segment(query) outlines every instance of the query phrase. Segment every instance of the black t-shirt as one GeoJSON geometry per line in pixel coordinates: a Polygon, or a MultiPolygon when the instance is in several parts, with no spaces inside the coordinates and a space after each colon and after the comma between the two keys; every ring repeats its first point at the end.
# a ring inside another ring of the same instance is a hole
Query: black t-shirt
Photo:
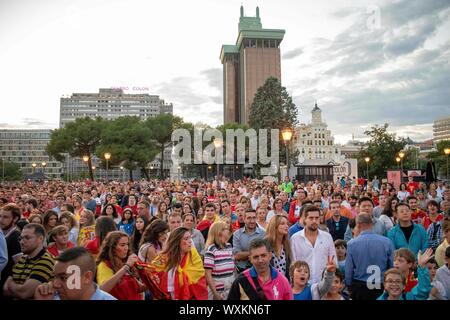
{"type": "Polygon", "coordinates": [[[403,232],[407,242],[409,242],[410,237],[414,228],[414,226],[412,223],[410,226],[406,227],[401,227],[400,225],[400,227],[403,232]]]}
{"type": "MultiPolygon", "coordinates": [[[[21,249],[19,239],[21,232],[17,229],[13,231],[5,238],[7,246],[8,254],[8,260],[7,264],[1,273],[1,277],[0,281],[1,289],[6,281],[8,277],[12,275],[12,270],[14,263],[13,256],[17,255],[17,254],[21,253],[21,249]]],[[[4,290],[0,290],[0,296],[3,296],[3,291],[4,290]]]]}

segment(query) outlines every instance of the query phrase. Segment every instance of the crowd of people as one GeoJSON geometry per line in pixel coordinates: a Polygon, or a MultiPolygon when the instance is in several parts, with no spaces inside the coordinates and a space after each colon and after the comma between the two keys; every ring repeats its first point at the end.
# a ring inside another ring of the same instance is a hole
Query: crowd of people
{"type": "Polygon", "coordinates": [[[429,183],[417,182],[411,177],[396,190],[392,184],[372,181],[345,179],[323,182],[317,180],[303,183],[285,177],[279,184],[268,180],[246,179],[235,181],[223,177],[210,182],[198,179],[172,182],[168,180],[95,182],[91,181],[65,182],[60,181],[5,183],[0,186],[0,299],[78,300],[312,300],[450,300],[450,187],[444,182],[429,183]]]}

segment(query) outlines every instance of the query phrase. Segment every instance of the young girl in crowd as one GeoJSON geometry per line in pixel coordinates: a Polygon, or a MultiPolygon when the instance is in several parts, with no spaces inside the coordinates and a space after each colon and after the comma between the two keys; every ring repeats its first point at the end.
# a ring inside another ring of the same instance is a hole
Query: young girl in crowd
{"type": "Polygon", "coordinates": [[[139,215],[136,219],[135,223],[135,227],[132,234],[131,238],[131,242],[132,248],[133,253],[138,254],[140,241],[141,241],[144,231],[148,225],[148,219],[146,215],[139,215]]]}
{"type": "Polygon", "coordinates": [[[338,262],[338,268],[344,275],[345,273],[345,262],[346,258],[347,242],[346,242],[343,240],[339,239],[334,242],[335,246],[336,253],[338,262]]]}
{"type": "Polygon", "coordinates": [[[163,247],[167,239],[169,228],[168,224],[166,222],[159,219],[157,219],[150,223],[147,227],[144,232],[141,241],[140,248],[138,254],[139,259],[144,262],[151,262],[155,258],[157,254],[163,250],[163,247]]]}
{"type": "Polygon", "coordinates": [[[79,233],[78,222],[75,218],[73,214],[67,211],[63,211],[65,212],[62,212],[59,218],[59,224],[63,224],[64,225],[68,228],[69,232],[69,241],[75,244],[79,243],[78,242],[78,237],[79,233]]]}
{"type": "Polygon", "coordinates": [[[206,243],[206,248],[204,260],[204,264],[206,280],[208,284],[208,300],[225,300],[227,297],[232,284],[234,280],[234,257],[231,244],[228,241],[229,236],[228,232],[229,228],[224,222],[220,221],[212,224],[209,231],[206,243]]]}
{"type": "Polygon", "coordinates": [[[118,225],[118,230],[127,233],[130,237],[133,232],[135,225],[132,209],[131,208],[128,208],[124,209],[122,214],[122,218],[118,225]]]}
{"type": "Polygon", "coordinates": [[[95,225],[94,214],[91,210],[84,209],[80,216],[80,227],[78,239],[78,246],[85,246],[85,245],[89,240],[93,240],[95,236],[95,225]]]}
{"type": "Polygon", "coordinates": [[[126,233],[119,231],[113,231],[108,234],[102,246],[97,262],[96,280],[101,289],[109,293],[120,300],[143,300],[144,297],[143,292],[147,289],[137,278],[134,268],[138,259],[136,255],[130,253],[129,238],[126,233]]]}

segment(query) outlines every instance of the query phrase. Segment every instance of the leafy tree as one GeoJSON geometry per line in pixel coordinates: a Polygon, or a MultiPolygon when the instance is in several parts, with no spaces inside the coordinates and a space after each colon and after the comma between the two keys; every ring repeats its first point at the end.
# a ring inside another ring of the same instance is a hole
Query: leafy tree
{"type": "Polygon", "coordinates": [[[160,159],[160,178],[163,179],[165,178],[164,167],[164,157],[165,159],[164,150],[167,148],[172,146],[172,142],[171,139],[173,130],[181,127],[183,123],[182,118],[171,114],[162,114],[155,117],[146,119],[144,123],[146,127],[150,130],[150,141],[156,144],[157,148],[159,149],[160,159]]]}
{"type": "Polygon", "coordinates": [[[386,170],[398,167],[395,159],[397,154],[403,149],[406,144],[405,140],[402,138],[397,138],[395,133],[391,135],[387,130],[389,125],[387,123],[381,126],[379,125],[372,126],[370,130],[367,130],[363,133],[370,138],[369,141],[365,142],[363,147],[357,157],[358,161],[359,172],[363,172],[366,177],[366,163],[364,159],[366,157],[370,157],[369,168],[369,176],[372,177],[376,175],[379,177],[386,177],[386,170]]]}
{"type": "Polygon", "coordinates": [[[153,161],[159,151],[156,147],[155,143],[148,139],[151,135],[150,129],[137,117],[125,116],[127,117],[120,117],[106,123],[101,135],[101,142],[96,150],[96,154],[102,161],[105,166],[104,154],[107,152],[111,153],[111,158],[108,163],[110,165],[121,165],[129,171],[132,180],[132,170],[139,167],[148,180],[150,179],[147,168],[149,162],[153,161]]]}
{"type": "Polygon", "coordinates": [[[94,119],[87,117],[83,118],[79,118],[72,122],[67,123],[63,128],[53,130],[48,144],[46,149],[48,154],[52,156],[59,161],[64,161],[64,154],[67,153],[73,157],[78,157],[89,156],[88,163],[87,161],[90,179],[94,180],[92,168],[92,156],[95,152],[96,148],[100,144],[102,131],[106,120],[99,118],[94,119]]]}
{"type": "MultiPolygon", "coordinates": [[[[274,77],[270,77],[266,80],[265,84],[258,89],[253,101],[249,117],[249,125],[256,130],[261,129],[279,129],[280,132],[279,137],[280,152],[279,156],[281,160],[286,158],[286,151],[281,133],[285,129],[294,129],[298,123],[298,109],[294,103],[291,96],[287,93],[286,88],[282,86],[280,81],[274,77]]],[[[295,159],[295,154],[291,155],[291,159],[295,159]]],[[[268,140],[268,145],[270,145],[270,134],[268,140]]]]}
{"type": "Polygon", "coordinates": [[[18,181],[22,180],[23,177],[20,165],[14,162],[12,162],[1,159],[1,166],[0,170],[3,170],[0,172],[2,179],[4,173],[4,177],[5,181],[18,181]]]}
{"type": "MultiPolygon", "coordinates": [[[[428,156],[428,158],[433,160],[435,162],[436,168],[439,172],[441,174],[439,175],[447,178],[447,157],[450,157],[450,155],[445,155],[444,149],[449,148],[450,148],[450,140],[443,140],[439,142],[438,142],[436,146],[437,151],[435,151],[431,152],[428,156]]],[[[450,164],[450,158],[448,161],[449,161],[450,164]]]]}

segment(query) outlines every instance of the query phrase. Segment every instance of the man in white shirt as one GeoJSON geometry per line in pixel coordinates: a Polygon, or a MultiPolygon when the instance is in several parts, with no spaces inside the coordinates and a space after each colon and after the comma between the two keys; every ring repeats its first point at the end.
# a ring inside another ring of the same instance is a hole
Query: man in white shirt
{"type": "Polygon", "coordinates": [[[253,209],[256,210],[256,209],[259,205],[260,199],[259,191],[258,189],[253,192],[253,197],[249,200],[251,200],[251,204],[253,209]]]}
{"type": "Polygon", "coordinates": [[[310,284],[321,282],[323,270],[327,267],[328,258],[332,257],[337,266],[337,258],[333,240],[330,234],[318,229],[320,218],[320,210],[314,206],[308,206],[303,213],[305,228],[302,230],[294,234],[291,238],[291,244],[293,259],[293,261],[301,260],[307,262],[310,268],[311,275],[310,278],[310,284]]]}

